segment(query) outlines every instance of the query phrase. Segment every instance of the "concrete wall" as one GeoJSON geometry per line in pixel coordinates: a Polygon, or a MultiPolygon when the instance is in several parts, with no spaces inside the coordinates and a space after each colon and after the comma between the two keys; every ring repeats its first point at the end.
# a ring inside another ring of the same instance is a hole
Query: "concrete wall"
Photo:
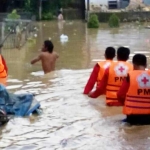
{"type": "MultiPolygon", "coordinates": [[[[150,12],[144,12],[146,11],[141,12],[137,11],[139,12],[115,12],[115,14],[119,17],[121,22],[126,21],[134,21],[138,19],[139,18],[144,21],[146,21],[144,20],[150,21],[150,12]]],[[[63,13],[65,20],[69,20],[84,19],[82,14],[80,10],[76,9],[67,9],[63,11],[63,13]]],[[[95,13],[94,11],[94,14],[97,14],[100,22],[108,22],[110,15],[114,12],[97,12],[95,13]]],[[[91,14],[93,13],[92,11],[91,14]]]]}
{"type": "MultiPolygon", "coordinates": [[[[127,21],[127,22],[140,20],[141,21],[150,21],[150,12],[117,12],[115,13],[119,18],[121,22],[123,22],[127,21]]],[[[112,12],[101,12],[99,13],[93,13],[96,14],[98,17],[100,22],[108,22],[109,18],[112,14],[112,12]]]]}
{"type": "MultiPolygon", "coordinates": [[[[103,5],[108,5],[108,0],[90,0],[90,5],[97,5],[98,6],[102,4],[103,5]]],[[[86,5],[87,7],[87,0],[85,0],[86,5]]]]}
{"type": "MultiPolygon", "coordinates": [[[[101,5],[99,4],[107,5],[108,1],[109,0],[100,0],[102,1],[98,0],[90,0],[90,10],[92,10],[92,5],[96,6],[94,7],[99,7],[101,5]]],[[[85,7],[87,11],[87,0],[85,0],[85,3],[86,7],[85,7]]]]}

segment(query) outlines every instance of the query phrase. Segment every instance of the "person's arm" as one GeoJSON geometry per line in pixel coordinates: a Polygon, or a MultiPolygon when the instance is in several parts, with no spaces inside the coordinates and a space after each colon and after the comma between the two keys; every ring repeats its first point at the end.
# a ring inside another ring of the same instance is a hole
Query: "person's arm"
{"type": "Polygon", "coordinates": [[[7,74],[8,72],[8,68],[5,60],[3,56],[1,55],[3,66],[4,64],[4,68],[6,71],[7,74]]]}
{"type": "Polygon", "coordinates": [[[130,85],[129,76],[126,78],[127,79],[123,81],[122,85],[117,93],[117,97],[119,102],[123,104],[124,104],[126,96],[127,93],[130,85]]]}
{"type": "Polygon", "coordinates": [[[100,68],[100,67],[97,63],[94,67],[89,79],[85,87],[83,94],[89,94],[89,93],[93,88],[95,84],[97,81],[98,75],[100,68]]]}
{"type": "Polygon", "coordinates": [[[31,64],[35,64],[37,62],[41,60],[41,54],[39,55],[31,61],[31,64]]]}
{"type": "Polygon", "coordinates": [[[109,69],[108,67],[105,71],[104,75],[99,85],[95,91],[90,93],[88,96],[92,98],[96,98],[101,95],[105,93],[108,80],[109,73],[109,69]]]}

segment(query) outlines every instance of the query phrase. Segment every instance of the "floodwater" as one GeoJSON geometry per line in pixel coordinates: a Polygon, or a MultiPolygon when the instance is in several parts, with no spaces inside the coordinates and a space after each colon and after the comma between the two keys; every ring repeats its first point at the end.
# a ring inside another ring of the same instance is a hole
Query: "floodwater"
{"type": "Polygon", "coordinates": [[[27,92],[34,93],[38,101],[40,101],[43,112],[40,116],[32,116],[28,118],[19,118],[13,117],[5,126],[1,127],[0,142],[0,149],[5,150],[142,150],[146,150],[150,149],[150,126],[129,126],[120,121],[126,117],[122,113],[122,107],[109,107],[105,106],[104,96],[93,100],[82,94],[83,89],[90,74],[91,69],[96,62],[103,59],[104,51],[107,46],[113,46],[117,48],[119,46],[129,46],[131,49],[130,61],[135,53],[144,53],[147,57],[149,63],[150,49],[150,30],[136,24],[124,24],[118,29],[109,29],[107,26],[103,25],[98,29],[86,29],[86,24],[81,21],[68,21],[63,24],[55,22],[44,22],[36,24],[38,29],[37,37],[30,39],[22,49],[6,49],[2,51],[2,53],[6,60],[8,65],[9,71],[8,85],[7,88],[10,92],[21,93],[27,92]],[[45,39],[52,39],[55,46],[55,51],[59,53],[60,57],[56,65],[56,71],[44,76],[41,67],[40,63],[38,63],[33,66],[30,65],[30,60],[38,54],[42,44],[45,39]],[[64,34],[68,36],[68,41],[64,40],[60,41],[60,34],[64,34]]]}

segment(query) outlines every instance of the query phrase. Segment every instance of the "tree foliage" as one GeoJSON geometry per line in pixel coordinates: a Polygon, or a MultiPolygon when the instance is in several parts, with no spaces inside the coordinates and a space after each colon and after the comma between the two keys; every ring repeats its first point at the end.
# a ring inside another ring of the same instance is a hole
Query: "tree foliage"
{"type": "Polygon", "coordinates": [[[88,22],[88,28],[98,28],[99,26],[99,22],[98,18],[96,14],[92,14],[92,16],[91,14],[88,22]]]}
{"type": "MultiPolygon", "coordinates": [[[[43,0],[42,3],[43,7],[43,11],[44,13],[49,12],[56,13],[60,8],[64,8],[68,7],[72,4],[76,3],[76,0],[43,0]]],[[[41,0],[24,0],[24,8],[26,11],[30,11],[36,13],[38,9],[37,9],[39,5],[39,1],[41,0]]]]}
{"type": "Polygon", "coordinates": [[[16,10],[15,9],[11,12],[13,13],[8,14],[7,18],[10,19],[20,19],[20,15],[18,15],[16,10]]]}
{"type": "Polygon", "coordinates": [[[48,13],[42,13],[42,20],[52,20],[53,18],[53,14],[50,12],[46,12],[48,13]]]}
{"type": "Polygon", "coordinates": [[[120,23],[120,21],[118,17],[119,16],[117,16],[114,14],[112,14],[109,19],[109,26],[112,28],[119,27],[120,23]]]}
{"type": "MultiPolygon", "coordinates": [[[[53,19],[53,15],[57,16],[60,9],[61,8],[66,8],[71,6],[72,4],[78,2],[75,0],[42,0],[42,19],[45,20],[49,20],[53,19]]],[[[37,15],[37,20],[39,16],[39,8],[40,0],[24,0],[24,11],[29,12],[31,12],[37,15]]],[[[77,0],[79,1],[81,0],[77,0]]]]}

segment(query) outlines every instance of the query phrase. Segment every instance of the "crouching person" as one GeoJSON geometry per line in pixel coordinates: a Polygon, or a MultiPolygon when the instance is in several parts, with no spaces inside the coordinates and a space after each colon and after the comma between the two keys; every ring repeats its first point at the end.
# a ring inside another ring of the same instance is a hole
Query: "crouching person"
{"type": "Polygon", "coordinates": [[[124,103],[123,113],[128,116],[127,117],[125,121],[131,124],[132,125],[145,125],[150,124],[150,73],[149,69],[147,72],[145,69],[147,65],[147,60],[145,55],[141,54],[136,54],[133,58],[133,62],[134,70],[129,72],[127,79],[125,80],[124,81],[120,89],[117,94],[118,99],[123,105],[124,103]]]}

